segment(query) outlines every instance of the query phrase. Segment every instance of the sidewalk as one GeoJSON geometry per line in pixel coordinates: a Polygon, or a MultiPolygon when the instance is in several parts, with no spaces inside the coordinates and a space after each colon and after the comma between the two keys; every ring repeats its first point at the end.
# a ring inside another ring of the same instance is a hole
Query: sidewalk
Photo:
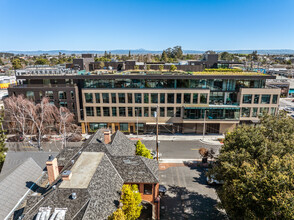
{"type": "MultiPolygon", "coordinates": [[[[204,137],[201,135],[192,135],[179,134],[175,135],[159,135],[159,141],[189,141],[200,140],[204,137]]],[[[132,140],[139,140],[137,139],[144,140],[149,140],[151,141],[156,139],[156,135],[134,135],[130,134],[132,135],[127,135],[128,138],[132,140]]],[[[219,138],[224,138],[224,136],[222,135],[205,135],[204,141],[210,142],[212,142],[208,144],[216,144],[216,141],[219,143],[217,140],[219,138]]]]}

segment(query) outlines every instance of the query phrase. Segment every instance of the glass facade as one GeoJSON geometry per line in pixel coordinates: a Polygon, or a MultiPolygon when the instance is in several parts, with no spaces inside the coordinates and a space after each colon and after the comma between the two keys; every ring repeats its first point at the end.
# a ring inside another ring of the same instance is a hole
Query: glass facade
{"type": "Polygon", "coordinates": [[[196,107],[193,107],[189,108],[185,108],[184,110],[184,114],[183,118],[186,119],[199,119],[203,120],[204,118],[205,112],[206,110],[206,119],[209,120],[239,120],[240,116],[240,108],[208,108],[196,107]]]}
{"type": "Polygon", "coordinates": [[[271,95],[262,95],[261,100],[261,104],[270,104],[270,101],[271,95]]]}

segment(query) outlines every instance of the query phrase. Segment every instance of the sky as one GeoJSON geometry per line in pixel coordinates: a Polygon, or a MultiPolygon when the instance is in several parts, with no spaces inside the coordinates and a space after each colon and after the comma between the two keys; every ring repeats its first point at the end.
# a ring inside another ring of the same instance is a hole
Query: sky
{"type": "Polygon", "coordinates": [[[149,50],[160,50],[179,45],[185,50],[226,50],[249,49],[294,49],[294,0],[147,0],[44,0],[0,0],[0,51],[20,50],[24,51],[41,50],[95,50],[136,49],[143,48],[149,50]]]}

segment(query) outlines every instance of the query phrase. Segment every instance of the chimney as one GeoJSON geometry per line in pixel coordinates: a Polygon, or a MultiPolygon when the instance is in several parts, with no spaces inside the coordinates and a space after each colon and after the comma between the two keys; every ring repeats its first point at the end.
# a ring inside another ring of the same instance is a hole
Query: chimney
{"type": "Polygon", "coordinates": [[[105,133],[104,131],[104,142],[105,144],[109,144],[110,142],[110,131],[106,131],[105,133]]]}
{"type": "Polygon", "coordinates": [[[65,181],[70,180],[71,179],[72,173],[70,170],[67,170],[63,171],[61,175],[62,175],[62,180],[65,181]]]}
{"type": "Polygon", "coordinates": [[[57,160],[55,157],[54,159],[52,155],[50,155],[47,162],[46,163],[47,170],[48,174],[49,183],[51,184],[56,180],[59,175],[58,165],[57,160]]]}

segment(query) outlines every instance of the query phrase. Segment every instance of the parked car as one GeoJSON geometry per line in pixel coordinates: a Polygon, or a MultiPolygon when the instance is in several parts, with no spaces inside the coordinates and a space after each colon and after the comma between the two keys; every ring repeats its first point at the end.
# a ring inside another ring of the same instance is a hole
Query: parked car
{"type": "Polygon", "coordinates": [[[163,185],[159,185],[159,195],[161,196],[165,195],[165,194],[167,190],[165,186],[163,185]]]}
{"type": "MultiPolygon", "coordinates": [[[[153,156],[153,159],[156,159],[157,155],[157,152],[154,150],[155,151],[151,151],[151,155],[153,156]]],[[[162,153],[159,153],[158,156],[160,159],[162,157],[162,153]]]]}

